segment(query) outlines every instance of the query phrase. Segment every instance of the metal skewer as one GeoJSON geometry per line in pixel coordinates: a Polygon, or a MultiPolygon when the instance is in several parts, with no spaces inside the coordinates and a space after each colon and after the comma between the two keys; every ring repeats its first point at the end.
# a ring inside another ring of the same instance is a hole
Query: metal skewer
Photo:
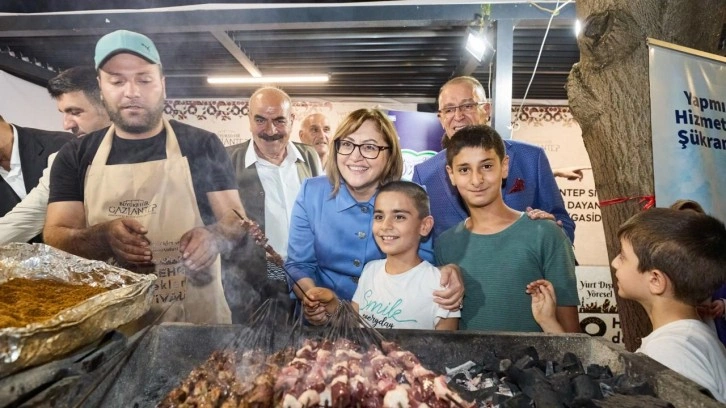
{"type": "Polygon", "coordinates": [[[305,293],[303,289],[286,269],[280,255],[267,243],[267,239],[262,232],[258,224],[251,220],[241,215],[236,209],[231,210],[241,219],[244,225],[248,225],[252,228],[256,228],[259,233],[252,233],[258,245],[262,246],[267,254],[271,257],[274,263],[282,269],[307,300],[312,301],[305,293]]]}

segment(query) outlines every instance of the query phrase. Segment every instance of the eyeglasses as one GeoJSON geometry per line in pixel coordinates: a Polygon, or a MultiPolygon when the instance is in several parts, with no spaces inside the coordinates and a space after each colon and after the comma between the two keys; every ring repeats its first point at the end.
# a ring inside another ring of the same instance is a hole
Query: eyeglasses
{"type": "Polygon", "coordinates": [[[488,102],[469,102],[457,106],[447,107],[441,109],[437,111],[440,116],[449,117],[454,115],[457,110],[461,111],[464,114],[470,113],[474,111],[476,107],[486,104],[488,102]]]}
{"type": "Polygon", "coordinates": [[[381,151],[391,149],[387,146],[380,146],[373,144],[356,144],[349,141],[341,140],[336,140],[335,145],[336,150],[338,154],[344,155],[348,155],[352,154],[356,147],[358,148],[360,153],[364,158],[371,159],[376,159],[379,155],[381,151]]]}

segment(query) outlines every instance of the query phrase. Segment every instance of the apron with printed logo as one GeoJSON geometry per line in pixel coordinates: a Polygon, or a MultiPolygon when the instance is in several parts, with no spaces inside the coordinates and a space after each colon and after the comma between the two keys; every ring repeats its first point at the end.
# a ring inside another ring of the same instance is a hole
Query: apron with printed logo
{"type": "Polygon", "coordinates": [[[111,149],[115,126],[109,128],[86,174],[84,204],[87,222],[90,226],[122,218],[131,218],[141,223],[146,229],[152,255],[153,268],[131,269],[140,272],[152,272],[158,276],[153,288],[152,310],[142,319],[146,325],[162,312],[166,313],[156,322],[186,322],[198,324],[222,324],[231,323],[231,313],[223,293],[219,255],[211,267],[200,271],[189,271],[183,263],[179,245],[182,235],[194,228],[204,226],[198,208],[187,158],[182,156],[176,136],[168,121],[164,120],[166,132],[166,159],[133,164],[106,165],[111,149]]]}

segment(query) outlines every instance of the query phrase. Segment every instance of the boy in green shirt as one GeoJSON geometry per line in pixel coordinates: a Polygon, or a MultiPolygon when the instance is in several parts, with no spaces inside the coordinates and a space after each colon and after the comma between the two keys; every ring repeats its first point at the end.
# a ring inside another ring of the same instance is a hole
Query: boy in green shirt
{"type": "Polygon", "coordinates": [[[502,181],[507,178],[509,161],[501,137],[490,126],[479,125],[462,128],[451,138],[447,153],[447,170],[450,179],[467,206],[471,217],[443,233],[435,244],[436,264],[456,263],[461,268],[466,290],[461,317],[461,328],[467,330],[526,331],[542,331],[532,316],[530,298],[524,290],[529,283],[538,279],[546,279],[552,282],[558,294],[557,317],[566,332],[580,332],[577,308],[579,303],[576,285],[574,255],[570,242],[557,224],[548,220],[532,220],[522,213],[507,207],[502,198],[502,181]]]}

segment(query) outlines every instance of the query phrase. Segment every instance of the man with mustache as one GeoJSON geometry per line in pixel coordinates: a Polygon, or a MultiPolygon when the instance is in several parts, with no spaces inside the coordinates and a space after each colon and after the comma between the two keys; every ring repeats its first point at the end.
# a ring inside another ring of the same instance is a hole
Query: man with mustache
{"type": "Polygon", "coordinates": [[[307,116],[302,122],[299,134],[301,142],[314,147],[320,158],[321,163],[324,165],[328,155],[328,143],[330,139],[332,130],[327,118],[323,113],[314,113],[307,116]]]}
{"type": "MultiPolygon", "coordinates": [[[[107,113],[100,98],[100,92],[95,71],[92,66],[84,67],[79,66],[67,69],[48,81],[48,91],[55,100],[59,111],[63,114],[63,128],[78,137],[82,137],[87,133],[110,126],[110,121],[107,113]]],[[[12,242],[25,242],[41,234],[45,221],[49,194],[50,174],[50,168],[57,154],[53,153],[48,158],[48,166],[44,171],[36,187],[31,190],[24,199],[9,212],[0,218],[0,245],[12,242]]]]}
{"type": "Polygon", "coordinates": [[[154,289],[151,312],[141,319],[140,325],[154,321],[179,321],[200,324],[229,323],[232,318],[222,290],[219,256],[222,245],[241,230],[233,210],[243,211],[236,188],[233,169],[220,140],[212,133],[162,117],[166,92],[160,57],[154,43],[144,35],[124,30],[119,30],[103,36],[96,44],[95,61],[102,99],[113,124],[109,129],[93,132],[69,143],[61,149],[51,171],[50,195],[44,234],[47,243],[71,253],[91,259],[112,260],[131,270],[143,273],[154,272],[158,277],[154,289]]]}
{"type": "MultiPolygon", "coordinates": [[[[286,259],[291,211],[303,179],[320,175],[321,167],[317,152],[310,146],[289,141],[294,117],[291,98],[279,88],[264,87],[255,91],[250,98],[248,115],[252,139],[227,148],[236,171],[236,177],[240,198],[250,219],[260,225],[273,249],[286,259]]],[[[266,259],[265,252],[250,239],[246,239],[242,248],[231,252],[229,259],[225,258],[224,279],[225,292],[232,311],[234,323],[245,323],[248,314],[261,303],[253,300],[255,296],[259,296],[258,300],[269,298],[279,299],[285,309],[290,305],[286,275],[279,267],[266,259]],[[254,292],[249,294],[249,288],[253,288],[254,292]]]]}

